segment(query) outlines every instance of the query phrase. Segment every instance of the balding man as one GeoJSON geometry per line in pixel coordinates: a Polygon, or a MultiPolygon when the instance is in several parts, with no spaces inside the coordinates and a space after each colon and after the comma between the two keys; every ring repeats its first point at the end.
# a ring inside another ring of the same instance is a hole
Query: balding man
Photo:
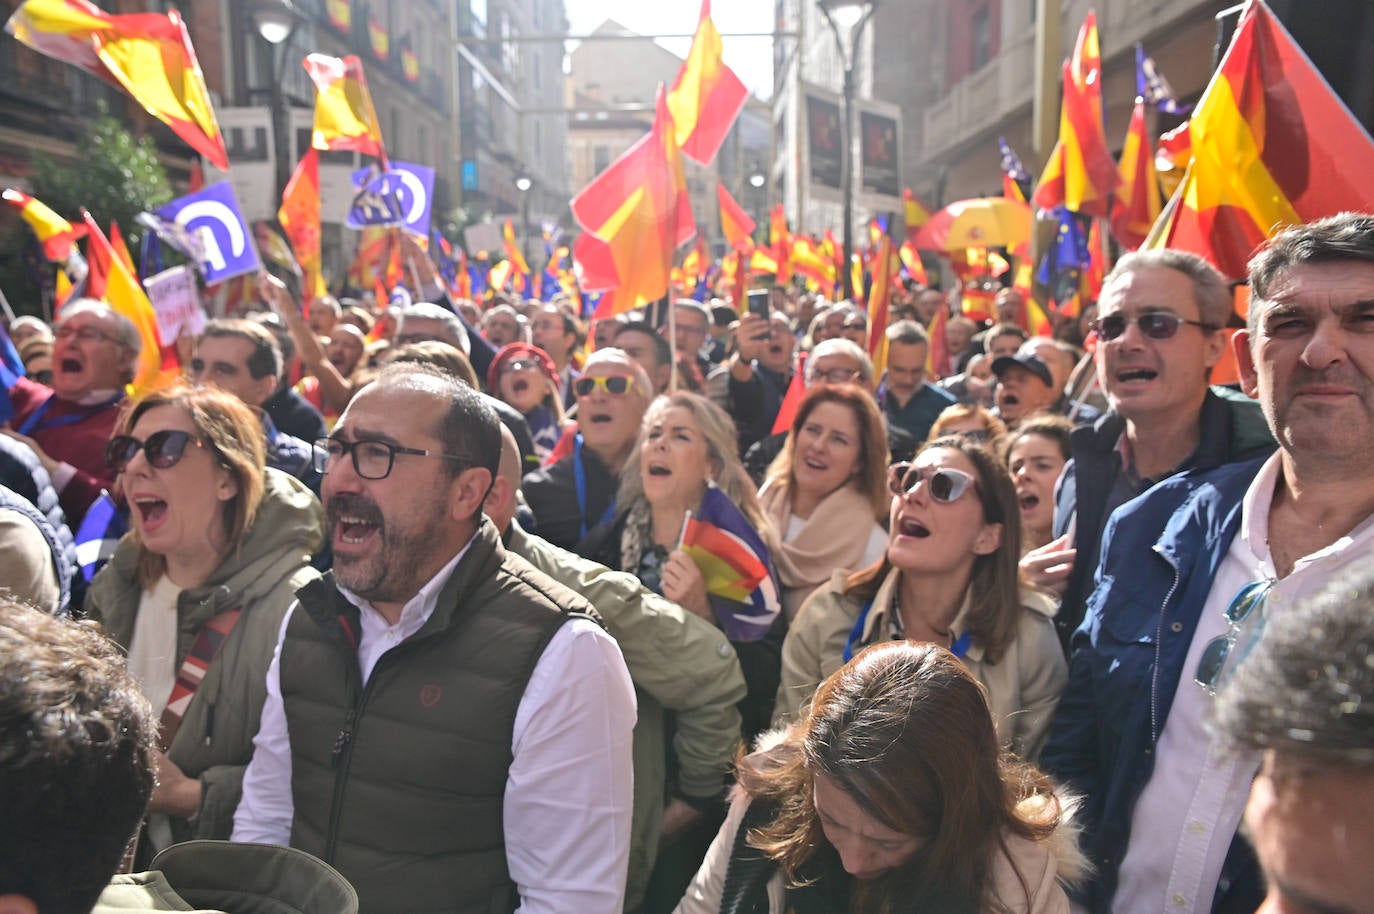
{"type": "Polygon", "coordinates": [[[23,377],[8,391],[15,410],[8,429],[0,430],[31,447],[57,488],[68,523],[75,529],[101,490],[111,487],[113,479],[103,455],[115,426],[126,385],[132,381],[142,342],[134,323],[102,302],[81,298],[64,306],[57,323],[53,362],[53,385],[51,389],[23,377]]]}

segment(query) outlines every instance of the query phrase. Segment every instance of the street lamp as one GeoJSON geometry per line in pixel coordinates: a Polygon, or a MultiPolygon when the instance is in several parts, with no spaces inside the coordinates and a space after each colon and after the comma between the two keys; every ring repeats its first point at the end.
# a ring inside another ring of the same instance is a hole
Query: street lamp
{"type": "Polygon", "coordinates": [[[853,251],[853,173],[852,150],[854,130],[853,117],[855,86],[855,66],[861,37],[865,26],[875,11],[877,0],[817,0],[817,5],[832,31],[843,70],[843,91],[841,175],[841,192],[843,204],[842,263],[843,290],[846,299],[852,299],[853,293],[850,259],[853,251]],[[848,33],[850,41],[846,47],[844,32],[848,33]]]}
{"type": "Polygon", "coordinates": [[[515,186],[521,195],[521,201],[523,244],[525,259],[528,266],[531,259],[530,248],[530,230],[529,209],[530,191],[533,185],[533,181],[527,174],[522,172],[515,179],[515,186]]]}
{"type": "Polygon", "coordinates": [[[303,16],[290,0],[255,0],[250,9],[251,20],[259,35],[269,46],[270,74],[270,111],[274,137],[274,154],[277,194],[281,194],[289,181],[292,165],[289,121],[282,86],[289,45],[297,27],[303,20],[303,16]]]}
{"type": "MultiPolygon", "coordinates": [[[[767,182],[767,178],[756,161],[753,169],[747,180],[751,190],[749,202],[753,210],[761,215],[756,224],[756,235],[767,222],[767,200],[762,191],[767,182]]],[[[767,236],[763,234],[763,239],[767,241],[767,236]]]]}

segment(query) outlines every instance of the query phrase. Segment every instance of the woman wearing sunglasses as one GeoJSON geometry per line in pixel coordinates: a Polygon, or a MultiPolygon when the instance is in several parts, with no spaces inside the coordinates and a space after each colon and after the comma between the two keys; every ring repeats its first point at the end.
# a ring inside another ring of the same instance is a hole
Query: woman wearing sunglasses
{"type": "Polygon", "coordinates": [[[802,722],[781,735],[781,741],[742,758],[729,814],[675,914],[716,914],[720,912],[938,912],[1068,914],[1065,887],[1081,876],[1085,867],[1063,803],[1042,773],[1002,751],[983,691],[960,662],[942,647],[907,642],[881,644],[864,650],[823,683],[802,722]]]}
{"type": "Polygon", "coordinates": [[[1018,586],[1020,527],[1016,493],[1004,465],[987,449],[962,437],[947,437],[927,444],[911,464],[894,464],[888,477],[891,494],[890,533],[885,557],[875,565],[851,576],[838,575],[805,604],[784,644],[782,682],[775,708],[775,723],[796,718],[819,683],[866,645],[902,638],[932,643],[954,652],[984,686],[1003,743],[1028,761],[1037,757],[1067,678],[1067,666],[1051,621],[1055,606],[1049,599],[1018,586]]]}
{"type": "Polygon", "coordinates": [[[308,559],[323,543],[321,504],[300,481],[264,467],[265,443],[260,421],[238,398],[218,390],[180,387],[154,392],[128,408],[105,455],[129,510],[132,528],[90,585],[85,608],[128,653],[129,666],[162,722],[158,778],[146,835],[152,850],[189,838],[227,839],[265,696],[266,676],[284,615],[298,588],[317,576],[308,559]]]}
{"type": "Polygon", "coordinates": [[[886,547],[886,534],[879,521],[885,516],[889,500],[883,484],[889,449],[884,424],[873,395],[856,385],[821,385],[810,388],[802,399],[781,451],[771,464],[758,497],[781,542],[775,558],[782,587],[783,610],[791,621],[807,597],[837,573],[866,567],[878,559],[886,547]]]}
{"type": "Polygon", "coordinates": [[[503,347],[495,356],[489,368],[487,377],[488,389],[523,415],[529,428],[536,453],[542,462],[558,443],[565,421],[559,378],[556,367],[551,358],[543,349],[523,342],[514,342],[503,347]]]}

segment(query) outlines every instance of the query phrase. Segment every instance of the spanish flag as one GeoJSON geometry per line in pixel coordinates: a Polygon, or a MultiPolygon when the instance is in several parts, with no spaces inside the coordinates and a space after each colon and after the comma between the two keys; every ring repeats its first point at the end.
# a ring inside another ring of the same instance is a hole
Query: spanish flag
{"type": "Polygon", "coordinates": [[[722,38],[710,17],[710,0],[702,0],[699,23],[689,52],[667,95],[668,111],[672,117],[675,140],[683,155],[703,165],[709,165],[748,98],[748,90],[722,59],[722,38]]]}
{"type": "Polygon", "coordinates": [[[124,89],[151,115],[166,123],[181,139],[223,171],[229,168],[228,158],[201,69],[184,24],[178,12],[111,15],[85,0],[26,0],[7,22],[6,28],[18,41],[43,54],[74,65],[124,89]]]}
{"type": "Polygon", "coordinates": [[[1112,206],[1111,232],[1124,247],[1133,250],[1141,245],[1158,217],[1162,208],[1158,177],[1146,128],[1146,112],[1144,98],[1137,98],[1119,162],[1119,172],[1122,182],[1112,206]]]}
{"type": "Polygon", "coordinates": [[[1374,143],[1266,5],[1252,0],[1241,15],[1233,40],[1189,122],[1191,159],[1180,186],[1144,246],[1178,248],[1204,255],[1228,277],[1243,279],[1251,252],[1278,229],[1346,211],[1374,212],[1374,188],[1367,175],[1374,162],[1374,143]]]}
{"type": "Polygon", "coordinates": [[[738,250],[751,244],[756,225],[754,220],[747,214],[733,198],[723,184],[718,183],[718,199],[723,235],[732,248],[738,250]]]}
{"type": "Polygon", "coordinates": [[[65,262],[72,251],[74,241],[86,234],[85,226],[74,226],[44,204],[31,196],[15,189],[4,189],[2,198],[17,209],[21,217],[34,232],[43,248],[45,256],[51,261],[65,262]]]}
{"type": "Polygon", "coordinates": [[[89,235],[87,254],[90,270],[87,281],[86,294],[109,304],[111,308],[131,321],[138,330],[142,343],[132,384],[134,395],[140,395],[172,379],[177,367],[174,342],[164,349],[159,332],[155,313],[143,289],[136,278],[124,264],[93,218],[83,208],[82,213],[89,235]]]}
{"type": "Polygon", "coordinates": [[[512,219],[507,219],[504,224],[502,234],[504,251],[514,273],[522,277],[529,277],[531,272],[519,244],[516,239],[512,219]]]}
{"type": "Polygon", "coordinates": [[[320,199],[318,165],[318,151],[312,147],[304,152],[283,193],[281,206],[278,211],[278,220],[301,268],[303,276],[303,297],[308,301],[325,294],[327,290],[322,276],[320,199]]]}
{"type": "Polygon", "coordinates": [[[913,238],[920,229],[931,217],[931,211],[914,194],[909,187],[903,190],[904,212],[904,223],[908,238],[913,238]]]}
{"type": "Polygon", "coordinates": [[[1095,14],[1090,10],[1080,30],[1072,57],[1063,66],[1063,101],[1061,109],[1060,133],[1032,199],[1036,207],[1046,210],[1062,205],[1070,210],[1102,217],[1107,217],[1110,196],[1121,180],[1106,142],[1102,111],[1100,46],[1095,14]]]}
{"type": "Polygon", "coordinates": [[[679,148],[674,137],[674,124],[666,102],[666,93],[660,85],[653,128],[571,201],[571,212],[585,230],[574,245],[574,256],[583,270],[583,287],[591,292],[615,290],[613,307],[620,312],[659,300],[669,292],[669,275],[677,248],[691,239],[695,230],[679,148]]]}
{"type": "Polygon", "coordinates": [[[737,506],[717,486],[709,485],[695,515],[689,515],[680,546],[692,559],[702,573],[708,597],[723,632],[732,641],[747,642],[760,640],[766,635],[782,608],[769,551],[759,535],[737,506]]]}
{"type": "Polygon", "coordinates": [[[889,310],[893,281],[899,270],[898,259],[893,255],[891,238],[883,233],[871,265],[871,285],[868,295],[868,352],[874,364],[875,376],[881,376],[885,369],[887,350],[886,332],[889,320],[889,310]]]}
{"type": "Polygon", "coordinates": [[[322,150],[352,150],[379,158],[385,166],[387,159],[380,126],[367,85],[361,61],[356,55],[337,58],[313,52],[305,58],[304,65],[316,87],[312,147],[322,150]]]}

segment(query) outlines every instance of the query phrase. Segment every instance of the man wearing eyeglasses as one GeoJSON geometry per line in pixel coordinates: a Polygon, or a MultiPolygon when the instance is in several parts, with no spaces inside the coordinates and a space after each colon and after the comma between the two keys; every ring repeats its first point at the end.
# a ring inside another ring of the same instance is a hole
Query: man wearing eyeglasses
{"type": "MultiPolygon", "coordinates": [[[[1115,512],[1106,526],[1101,564],[1083,623],[1073,635],[1070,677],[1041,763],[1084,796],[1085,846],[1097,870],[1078,900],[1095,913],[1253,911],[1264,895],[1253,851],[1237,831],[1260,757],[1228,752],[1209,727],[1216,692],[1264,634],[1266,620],[1287,614],[1295,603],[1365,566],[1374,541],[1374,367],[1374,216],[1346,214],[1279,232],[1249,263],[1252,300],[1246,329],[1237,333],[1233,345],[1245,394],[1256,396],[1280,448],[1271,456],[1175,476],[1115,512]]],[[[1161,397],[1166,364],[1156,352],[1123,349],[1114,364],[1120,401],[1161,397]]],[[[1132,344],[1148,311],[1113,291],[1098,329],[1132,344]],[[1133,319],[1119,335],[1103,318],[1117,315],[1133,319]]],[[[1173,316],[1214,326],[1211,314],[1179,310],[1173,316]]],[[[1172,336],[1152,340],[1163,343],[1204,328],[1180,322],[1172,336]]],[[[1157,306],[1167,298],[1142,299],[1157,306]]]]}
{"type": "Polygon", "coordinates": [[[1108,399],[1110,411],[1093,424],[1076,428],[1071,436],[1072,454],[1056,493],[1055,541],[1025,557],[1021,566],[1035,584],[1063,594],[1056,623],[1065,650],[1083,617],[1085,601],[1092,588],[1104,529],[1111,512],[1161,480],[1183,470],[1209,468],[1269,453],[1274,445],[1257,402],[1228,388],[1209,388],[1209,376],[1227,342],[1220,330],[1231,317],[1232,299],[1224,278],[1202,258],[1182,251],[1158,250],[1124,255],[1103,285],[1095,328],[1098,338],[1095,362],[1098,382],[1108,399]]]}
{"type": "Polygon", "coordinates": [[[942,411],[957,402],[952,394],[928,382],[926,378],[926,363],[929,350],[929,341],[925,330],[914,321],[899,321],[886,329],[888,346],[886,370],[877,398],[889,428],[900,428],[918,442],[924,441],[942,411]]]}
{"type": "Polygon", "coordinates": [[[497,417],[479,395],[453,376],[406,366],[387,368],[350,403],[331,437],[320,442],[319,461],[334,568],[329,575],[297,592],[268,674],[268,694],[235,821],[234,840],[297,846],[331,863],[357,888],[361,911],[621,911],[631,811],[631,732],[636,718],[633,687],[616,643],[601,629],[589,604],[505,549],[482,508],[499,467],[501,439],[497,417]]]}
{"type": "Polygon", "coordinates": [[[142,341],[134,324],[104,303],[90,299],[80,299],[65,305],[55,328],[54,373],[52,389],[22,377],[9,392],[15,412],[4,432],[31,448],[51,477],[70,527],[77,528],[91,503],[113,482],[103,458],[104,449],[114,429],[127,384],[132,381],[142,341]]]}

